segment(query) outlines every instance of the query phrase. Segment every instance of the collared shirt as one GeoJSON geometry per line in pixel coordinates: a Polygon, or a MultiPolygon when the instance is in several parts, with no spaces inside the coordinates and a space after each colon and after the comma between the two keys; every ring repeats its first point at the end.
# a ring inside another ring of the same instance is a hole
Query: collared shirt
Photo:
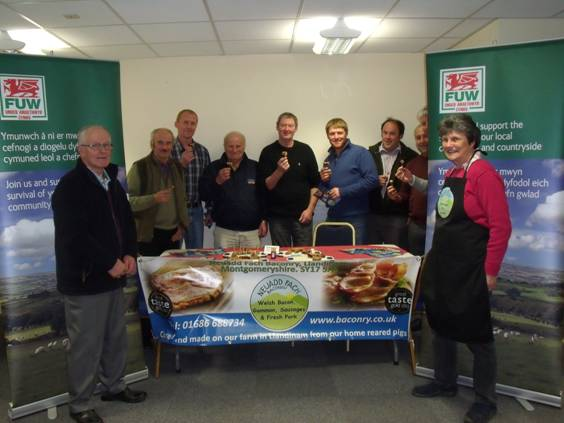
{"type": "MultiPolygon", "coordinates": [[[[389,178],[394,177],[390,173],[397,158],[401,150],[401,146],[399,144],[393,151],[389,151],[384,148],[382,143],[382,145],[380,145],[379,150],[382,161],[384,175],[387,175],[389,178]]],[[[387,184],[381,189],[382,198],[384,198],[386,194],[387,184]]]]}
{"type": "Polygon", "coordinates": [[[91,169],[87,167],[89,171],[93,174],[105,190],[107,191],[109,190],[109,186],[110,178],[105,169],[103,171],[102,175],[99,175],[91,169]]]}
{"type": "MultiPolygon", "coordinates": [[[[211,162],[208,150],[202,145],[194,141],[193,140],[192,147],[193,149],[194,159],[184,167],[184,173],[186,184],[186,197],[188,205],[191,206],[192,204],[200,202],[199,191],[199,181],[205,169],[211,162]]],[[[180,161],[182,155],[185,149],[177,136],[172,153],[173,157],[180,161]]]]}

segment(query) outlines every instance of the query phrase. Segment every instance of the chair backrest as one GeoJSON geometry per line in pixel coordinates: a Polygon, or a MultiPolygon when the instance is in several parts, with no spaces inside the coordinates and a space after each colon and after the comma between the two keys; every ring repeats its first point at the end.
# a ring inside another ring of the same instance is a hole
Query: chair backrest
{"type": "Polygon", "coordinates": [[[322,222],[315,225],[313,233],[313,246],[346,245],[355,245],[356,236],[354,227],[349,222],[322,222]]]}

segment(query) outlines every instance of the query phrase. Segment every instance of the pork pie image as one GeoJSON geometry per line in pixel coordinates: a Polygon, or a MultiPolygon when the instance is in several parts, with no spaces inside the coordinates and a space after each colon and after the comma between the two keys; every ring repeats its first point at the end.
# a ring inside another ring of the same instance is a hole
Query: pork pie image
{"type": "Polygon", "coordinates": [[[164,272],[164,273],[157,272],[152,275],[150,282],[152,288],[161,292],[169,297],[173,305],[173,311],[178,311],[199,304],[205,303],[213,300],[219,297],[224,291],[224,280],[221,273],[217,269],[212,266],[206,266],[196,267],[188,266],[181,268],[164,272]]]}
{"type": "Polygon", "coordinates": [[[411,289],[409,282],[405,278],[407,267],[403,262],[398,264],[388,261],[381,261],[379,262],[368,262],[360,264],[347,271],[344,275],[333,273],[326,275],[325,280],[325,290],[331,302],[335,304],[346,302],[350,302],[358,304],[376,304],[383,303],[390,290],[396,286],[402,280],[402,286],[411,289]]]}

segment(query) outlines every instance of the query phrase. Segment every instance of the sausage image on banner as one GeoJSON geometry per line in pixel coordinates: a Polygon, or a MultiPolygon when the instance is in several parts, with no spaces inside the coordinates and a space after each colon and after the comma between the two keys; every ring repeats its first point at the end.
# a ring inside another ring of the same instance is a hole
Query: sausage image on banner
{"type": "Polygon", "coordinates": [[[225,279],[217,267],[212,265],[196,266],[191,266],[184,263],[183,267],[174,269],[166,268],[162,268],[151,275],[150,282],[151,288],[158,291],[169,297],[173,306],[173,311],[182,310],[192,306],[212,301],[219,297],[226,290],[225,279]]]}

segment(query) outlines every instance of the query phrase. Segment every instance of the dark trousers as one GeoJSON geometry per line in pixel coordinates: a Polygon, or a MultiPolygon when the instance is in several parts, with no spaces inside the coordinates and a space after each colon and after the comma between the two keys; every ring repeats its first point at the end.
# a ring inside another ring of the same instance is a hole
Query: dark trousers
{"type": "Polygon", "coordinates": [[[271,238],[273,245],[277,245],[282,247],[303,246],[311,246],[313,241],[312,224],[303,225],[296,218],[271,217],[269,220],[269,227],[271,238]]]}
{"type": "MultiPolygon", "coordinates": [[[[497,369],[495,343],[493,341],[486,343],[467,343],[465,344],[473,354],[473,377],[476,402],[492,405],[496,405],[496,373],[497,369]]],[[[434,332],[433,343],[435,374],[435,378],[439,383],[452,386],[456,385],[457,375],[457,342],[440,336],[434,332]]]]}
{"type": "MultiPolygon", "coordinates": [[[[138,242],[138,248],[140,256],[153,257],[159,257],[164,251],[172,249],[179,249],[181,244],[181,240],[174,242],[170,240],[176,231],[176,229],[167,230],[163,229],[155,228],[153,234],[153,239],[149,242],[138,242]]],[[[138,292],[138,314],[143,317],[148,316],[148,312],[140,282],[138,278],[137,284],[138,292]]],[[[147,323],[142,321],[143,334],[144,343],[150,342],[150,336],[147,332],[145,327],[147,323]]]]}
{"type": "Polygon", "coordinates": [[[123,290],[119,288],[111,291],[93,295],[70,296],[65,294],[64,301],[67,333],[70,341],[70,350],[67,355],[67,367],[69,386],[69,407],[71,412],[76,413],[92,408],[89,401],[99,380],[107,391],[112,394],[120,392],[126,387],[122,378],[125,370],[127,353],[127,336],[125,318],[125,303],[123,290]]]}
{"type": "Polygon", "coordinates": [[[407,217],[402,215],[370,214],[369,217],[369,242],[372,244],[390,244],[398,246],[404,249],[408,249],[407,242],[407,217]]]}
{"type": "Polygon", "coordinates": [[[422,225],[410,220],[407,227],[408,246],[408,250],[411,254],[415,255],[420,256],[424,255],[425,251],[426,227],[425,223],[422,225]]]}
{"type": "Polygon", "coordinates": [[[139,253],[143,256],[148,256],[157,257],[167,250],[180,248],[181,240],[173,242],[171,239],[174,234],[177,230],[176,228],[168,230],[155,228],[153,232],[153,239],[149,242],[138,242],[139,253]]]}

